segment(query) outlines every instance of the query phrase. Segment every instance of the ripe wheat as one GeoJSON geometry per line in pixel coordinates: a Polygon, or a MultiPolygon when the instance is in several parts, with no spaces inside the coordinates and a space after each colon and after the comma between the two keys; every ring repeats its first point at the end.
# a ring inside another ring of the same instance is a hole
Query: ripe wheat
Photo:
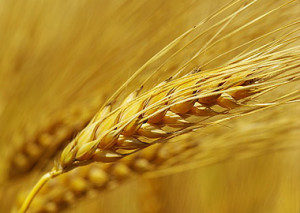
{"type": "MultiPolygon", "coordinates": [[[[255,65],[256,59],[234,64],[230,66],[216,70],[204,72],[197,72],[175,80],[169,80],[160,84],[153,89],[138,96],[138,91],[130,95],[119,108],[111,112],[107,110],[108,106],[101,112],[97,114],[89,124],[64,150],[61,156],[57,169],[61,171],[68,170],[79,165],[94,161],[107,162],[111,162],[119,159],[129,154],[152,144],[163,141],[180,134],[191,131],[200,124],[189,120],[194,117],[212,116],[227,113],[232,109],[236,108],[244,104],[248,97],[261,91],[273,87],[277,84],[271,81],[268,86],[264,80],[284,72],[297,61],[299,50],[293,49],[293,53],[286,54],[284,52],[274,58],[273,54],[265,56],[266,65],[260,62],[260,68],[255,65]],[[272,66],[276,66],[276,70],[269,71],[272,66]],[[268,60],[269,56],[273,58],[268,60]],[[219,108],[218,112],[215,108],[219,108]]],[[[290,81],[296,78],[288,75],[285,80],[290,81]]]]}
{"type": "MultiPolygon", "coordinates": [[[[276,56],[272,53],[258,58],[263,60],[257,68],[257,58],[245,61],[235,63],[224,68],[217,70],[207,71],[203,73],[198,71],[192,73],[179,79],[169,80],[160,84],[150,91],[138,96],[139,90],[130,95],[119,108],[110,112],[111,105],[106,106],[103,110],[98,113],[81,133],[65,148],[58,163],[54,169],[43,177],[41,182],[37,185],[38,189],[49,179],[80,165],[84,165],[93,162],[113,162],[155,143],[160,143],[181,134],[192,131],[198,128],[203,127],[204,123],[189,121],[189,118],[227,114],[233,109],[245,104],[248,98],[264,90],[270,89],[287,82],[297,80],[298,74],[293,73],[279,79],[271,81],[271,77],[275,77],[286,72],[296,66],[300,49],[292,48],[293,52],[287,51],[279,52],[276,56]]],[[[28,205],[25,206],[22,211],[27,209],[28,205]]],[[[34,195],[38,191],[33,191],[34,195]]]]}
{"type": "MultiPolygon", "coordinates": [[[[260,95],[284,84],[299,80],[299,60],[300,50],[299,46],[289,47],[298,37],[287,38],[283,37],[253,50],[238,55],[226,64],[217,68],[209,70],[194,69],[187,75],[181,76],[182,70],[187,66],[183,65],[173,77],[142,93],[142,88],[132,93],[114,110],[111,103],[105,106],[91,121],[84,130],[79,133],[64,149],[59,160],[52,171],[43,176],[26,200],[20,211],[25,212],[36,193],[49,179],[66,172],[76,167],[86,165],[92,162],[114,162],[154,144],[165,142],[170,139],[206,126],[211,123],[203,121],[203,117],[216,118],[216,123],[246,114],[249,106],[257,107],[255,111],[279,104],[295,101],[298,97],[295,92],[279,97],[274,98],[274,103],[247,105],[248,100],[254,100],[260,95]]],[[[229,16],[223,23],[225,27],[238,12],[248,7],[246,6],[229,16]]],[[[188,64],[199,56],[202,51],[198,51],[187,63],[188,64]]],[[[272,12],[267,13],[243,26],[247,26],[272,12]]],[[[177,39],[175,43],[193,31],[190,30],[177,39]]],[[[174,44],[172,43],[158,55],[163,53],[174,44]]],[[[242,27],[225,36],[228,36],[242,29],[242,27]]],[[[206,48],[212,46],[209,41],[206,48]]],[[[222,31],[223,27],[216,34],[222,31]]],[[[139,73],[142,69],[135,73],[140,74],[139,73]]]]}

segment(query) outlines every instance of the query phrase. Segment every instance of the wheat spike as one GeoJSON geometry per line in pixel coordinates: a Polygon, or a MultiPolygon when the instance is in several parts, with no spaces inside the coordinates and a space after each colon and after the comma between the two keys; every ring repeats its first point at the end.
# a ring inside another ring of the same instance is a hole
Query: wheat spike
{"type": "MultiPolygon", "coordinates": [[[[296,101],[295,93],[277,98],[273,103],[261,104],[253,104],[257,109],[246,111],[248,101],[254,99],[264,93],[281,85],[295,81],[299,79],[299,75],[297,71],[300,51],[299,46],[285,47],[299,38],[294,36],[291,40],[286,40],[277,46],[276,42],[270,43],[262,49],[258,48],[255,50],[262,52],[258,54],[242,54],[229,63],[214,69],[199,71],[190,70],[190,74],[182,76],[180,75],[189,64],[207,49],[223,39],[241,30],[284,6],[283,5],[270,11],[228,34],[215,42],[211,38],[205,46],[194,54],[178,71],[172,78],[141,94],[137,91],[132,94],[119,106],[110,112],[104,108],[96,115],[83,131],[78,134],[67,146],[62,153],[60,159],[52,172],[42,178],[42,183],[51,178],[79,166],[88,164],[95,161],[104,162],[115,162],[126,156],[139,151],[148,146],[158,143],[165,142],[172,138],[185,133],[191,132],[208,124],[203,121],[203,116],[216,117],[216,123],[283,103],[296,101]],[[224,115],[223,119],[217,118],[224,115]]],[[[37,184],[25,202],[20,212],[26,211],[32,199],[39,189],[41,184],[37,184]]],[[[216,34],[217,36],[238,13],[250,5],[246,5],[220,23],[224,24],[216,34]]],[[[181,38],[193,31],[187,31],[181,38]]],[[[167,50],[165,49],[157,55],[163,54],[167,50]]],[[[136,74],[142,70],[141,68],[136,74]]]]}
{"type": "MultiPolygon", "coordinates": [[[[168,82],[161,87],[156,87],[151,91],[147,92],[131,101],[127,101],[114,111],[110,113],[105,117],[101,111],[89,124],[64,150],[61,156],[59,164],[52,172],[42,178],[42,183],[47,180],[52,178],[77,166],[87,164],[94,161],[103,162],[111,162],[116,161],[129,154],[141,149],[141,144],[146,145],[151,145],[173,137],[184,132],[192,131],[200,124],[190,122],[182,117],[188,117],[195,110],[191,110],[197,101],[203,107],[211,108],[204,111],[210,111],[214,107],[220,107],[227,110],[235,108],[245,104],[245,101],[248,97],[268,88],[273,88],[278,85],[273,81],[271,85],[266,84],[265,79],[279,74],[286,70],[286,67],[294,67],[293,63],[297,57],[297,51],[289,52],[284,51],[275,58],[273,53],[264,57],[272,59],[263,61],[267,64],[260,63],[261,70],[253,63],[259,59],[256,59],[241,63],[233,64],[233,68],[238,67],[239,72],[226,66],[226,73],[220,76],[223,69],[203,73],[194,73],[185,77],[168,82]],[[157,94],[161,94],[161,91],[170,94],[156,103],[148,106],[149,99],[157,94]],[[157,115],[162,112],[166,112],[160,119],[154,118],[155,122],[149,122],[149,117],[157,115]],[[145,117],[142,115],[149,109],[157,109],[157,111],[145,117]],[[164,127],[175,126],[175,130],[169,131],[164,129],[164,127]],[[271,68],[276,64],[276,70],[271,68]],[[250,74],[248,69],[254,70],[250,74]],[[265,74],[263,70],[270,70],[265,74]],[[284,57],[284,64],[281,64],[284,57]],[[249,68],[245,70],[243,66],[249,68]],[[203,95],[198,91],[203,91],[203,95]],[[169,121],[164,123],[165,119],[169,121]],[[121,149],[117,148],[121,145],[121,149]]],[[[38,184],[29,197],[33,197],[37,193],[40,188],[41,184],[38,184]]],[[[285,78],[281,78],[280,81],[284,79],[288,82],[296,78],[289,75],[285,78]]],[[[25,202],[26,210],[31,200],[31,198],[25,202]]]]}
{"type": "MultiPolygon", "coordinates": [[[[299,96],[298,63],[287,59],[281,51],[285,49],[298,54],[299,36],[299,2],[295,0],[292,4],[284,0],[269,0],[163,1],[103,1],[93,0],[76,2],[72,1],[3,1],[0,9],[1,67],[0,103],[1,155],[3,159],[0,166],[0,204],[2,212],[9,212],[12,203],[21,186],[29,185],[52,166],[53,162],[46,166],[52,155],[60,156],[60,151],[53,146],[65,144],[76,136],[67,132],[73,132],[74,123],[70,122],[66,131],[58,126],[53,133],[47,120],[42,119],[50,112],[63,111],[73,106],[84,109],[88,107],[88,97],[109,96],[121,87],[106,103],[112,103],[113,111],[119,108],[121,103],[128,94],[143,85],[136,99],[153,89],[158,82],[169,79],[156,87],[161,88],[170,81],[176,81],[193,70],[205,73],[209,70],[217,70],[244,61],[243,69],[248,69],[245,63],[261,64],[274,63],[260,68],[267,75],[258,76],[257,83],[251,84],[244,90],[245,85],[232,88],[223,84],[224,90],[198,91],[199,99],[206,104],[196,101],[187,113],[176,113],[176,102],[185,102],[166,92],[151,97],[147,106],[153,105],[136,120],[149,118],[145,124],[154,124],[171,134],[158,142],[170,142],[174,139],[180,140],[180,134],[194,132],[199,142],[208,142],[163,161],[163,171],[155,167],[151,173],[154,177],[194,169],[194,171],[163,178],[167,180],[157,200],[164,204],[169,195],[181,202],[170,202],[166,211],[193,212],[197,210],[205,212],[243,212],[250,209],[254,211],[299,212],[298,168],[296,163],[300,158],[290,158],[291,151],[299,156],[299,151],[293,147],[279,154],[275,164],[267,163],[253,159],[255,169],[264,167],[263,172],[254,174],[249,164],[243,161],[224,163],[203,168],[197,173],[197,167],[222,160],[242,157],[245,150],[262,153],[266,159],[275,143],[283,145],[293,140],[287,132],[294,128],[299,142],[299,124],[295,118],[299,113],[299,104],[282,104],[296,102],[299,96]],[[258,111],[272,107],[271,112],[281,109],[286,121],[274,131],[272,123],[278,121],[267,117],[259,127],[275,134],[265,142],[266,131],[260,133],[262,137],[251,140],[259,129],[249,132],[243,144],[235,144],[244,130],[260,124],[255,121],[243,122],[255,111],[258,118],[268,111],[258,111]],[[217,167],[221,172],[220,183],[224,182],[224,191],[211,176],[210,167],[217,167]],[[180,177],[181,192],[177,187],[167,188],[175,176],[180,177]],[[248,93],[249,88],[250,94],[239,100],[234,96],[235,90],[248,93]],[[177,36],[187,31],[157,55],[152,55],[177,36]],[[39,145],[39,137],[51,140],[50,146],[39,145]],[[277,67],[274,57],[283,56],[276,61],[289,66],[284,72],[281,66],[277,67]],[[265,181],[269,173],[271,178],[266,184],[259,184],[258,177],[265,181]],[[208,103],[218,96],[222,99],[214,105],[208,103]],[[280,195],[268,188],[273,182],[280,195]],[[237,171],[231,169],[240,163],[244,169],[237,171]],[[195,177],[195,181],[187,181],[190,173],[195,177]],[[66,141],[57,140],[62,135],[68,136],[66,141]],[[291,165],[279,166],[289,159],[291,165]],[[191,182],[188,194],[185,182],[191,182]],[[231,187],[227,180],[234,176],[231,187]],[[229,132],[233,132],[235,137],[227,137],[229,132]],[[133,72],[149,60],[139,71],[133,72]],[[279,172],[272,179],[274,170],[279,172]],[[166,108],[173,103],[172,110],[166,108]],[[280,10],[275,8],[284,3],[280,10]],[[276,77],[276,72],[283,74],[276,77]],[[17,142],[23,143],[18,148],[17,142]],[[242,192],[235,194],[234,190],[242,192]],[[211,95],[212,99],[205,97],[211,95]]],[[[96,150],[96,160],[103,161],[115,160],[113,164],[155,146],[155,138],[132,135],[135,130],[126,125],[126,130],[120,134],[112,149],[116,149],[118,155],[110,149],[104,153],[105,144],[96,150]],[[119,160],[120,155],[126,157],[119,160]]],[[[85,208],[76,208],[75,212],[94,211],[104,211],[123,212],[129,209],[136,200],[135,187],[124,186],[114,194],[113,201],[104,203],[87,200],[85,208]]],[[[81,191],[87,189],[80,173],[71,172],[78,186],[73,190],[81,191]]],[[[73,115],[68,113],[54,117],[53,126],[57,122],[73,115]]],[[[138,162],[141,175],[148,161],[142,160],[138,162]]],[[[95,171],[92,179],[101,183],[101,175],[95,171]]],[[[55,211],[55,204],[50,200],[49,210],[55,211]]],[[[182,110],[193,103],[191,96],[182,110]]],[[[106,108],[105,117],[113,113],[110,109],[106,108]]],[[[232,74],[239,73],[238,68],[231,68],[232,74]]],[[[32,208],[42,194],[38,193],[32,208]]],[[[88,164],[78,169],[89,168],[88,164]]],[[[102,165],[111,163],[97,162],[102,165]]],[[[81,161],[83,165],[90,161],[81,161]]],[[[107,193],[105,199],[111,196],[107,193]]]]}
{"type": "MultiPolygon", "coordinates": [[[[255,64],[257,58],[240,63],[217,70],[209,71],[202,73],[194,73],[176,80],[172,80],[141,95],[136,97],[130,95],[133,99],[124,103],[118,108],[112,112],[104,119],[98,119],[98,114],[89,124],[66,148],[63,152],[61,156],[58,169],[63,170],[68,170],[75,166],[93,161],[103,161],[107,162],[114,161],[121,158],[127,154],[125,150],[131,150],[135,151],[152,144],[173,137],[183,131],[192,131],[199,123],[190,121],[190,117],[200,117],[207,115],[215,115],[222,114],[245,104],[245,100],[253,95],[258,93],[263,90],[274,87],[277,83],[271,85],[264,80],[273,76],[286,72],[286,65],[293,66],[298,57],[296,53],[300,50],[294,49],[292,55],[283,53],[273,59],[273,54],[266,56],[266,64],[260,63],[259,68],[255,64]],[[271,67],[276,65],[276,70],[271,67]],[[283,65],[282,58],[285,57],[283,65]],[[215,108],[219,108],[218,112],[215,108]]],[[[287,81],[291,81],[291,77],[287,77],[287,81]]]]}

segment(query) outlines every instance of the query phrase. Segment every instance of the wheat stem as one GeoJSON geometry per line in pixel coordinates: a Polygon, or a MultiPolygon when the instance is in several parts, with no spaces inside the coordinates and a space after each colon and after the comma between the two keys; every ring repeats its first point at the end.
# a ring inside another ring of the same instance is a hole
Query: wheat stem
{"type": "Polygon", "coordinates": [[[30,205],[34,198],[37,194],[48,181],[53,178],[61,174],[62,172],[63,171],[58,171],[54,169],[52,171],[47,173],[42,176],[30,192],[27,196],[21,207],[19,211],[19,213],[25,213],[28,209],[30,205]]]}

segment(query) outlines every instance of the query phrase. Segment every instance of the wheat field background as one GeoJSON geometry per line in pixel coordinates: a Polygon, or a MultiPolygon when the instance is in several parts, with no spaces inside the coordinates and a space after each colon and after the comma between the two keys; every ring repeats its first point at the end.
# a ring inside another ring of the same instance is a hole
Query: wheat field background
{"type": "MultiPolygon", "coordinates": [[[[50,169],[61,150],[57,147],[46,150],[29,164],[24,163],[24,149],[22,144],[30,144],[33,138],[47,130],[46,134],[51,135],[53,131],[46,128],[49,123],[57,121],[55,128],[62,129],[64,124],[68,125],[68,136],[63,146],[88,122],[89,116],[94,114],[110,96],[148,60],[174,39],[231,1],[216,0],[212,1],[186,0],[160,1],[118,0],[110,1],[88,0],[62,1],[58,0],[46,1],[30,0],[26,1],[0,0],[0,154],[0,212],[13,212],[20,203],[22,191],[27,192],[43,173],[50,169]],[[22,169],[17,169],[14,162],[18,162],[22,169]],[[84,118],[77,116],[86,113],[84,118]]],[[[52,212],[63,212],[156,213],[253,213],[300,213],[300,207],[300,106],[299,102],[281,105],[236,119],[232,119],[200,130],[176,141],[177,143],[193,141],[200,144],[193,154],[181,159],[178,167],[166,167],[148,173],[135,175],[127,181],[112,188],[93,192],[91,196],[82,196],[62,210],[52,208],[52,212]]],[[[192,66],[200,65],[236,46],[240,45],[293,21],[299,21],[300,1],[294,1],[283,9],[276,12],[233,35],[206,51],[192,66]]],[[[288,2],[283,0],[262,0],[257,2],[244,13],[228,24],[223,36],[229,33],[242,22],[247,23],[256,17],[288,2]]],[[[151,72],[151,66],[134,81],[124,88],[121,99],[133,90],[138,88],[151,72]]],[[[262,100],[270,100],[277,94],[285,94],[292,89],[299,92],[299,81],[278,88],[270,94],[266,93],[262,100]]],[[[162,70],[147,82],[145,89],[150,88],[166,79],[170,71],[162,70]]],[[[238,1],[237,6],[221,14],[218,19],[204,25],[202,31],[231,14],[236,9],[251,1],[238,1]]],[[[298,25],[268,37],[271,40],[295,30],[297,39],[290,46],[300,45],[298,25]]],[[[217,67],[246,48],[238,50],[215,61],[204,69],[217,67]]],[[[191,57],[188,49],[181,56],[169,62],[169,69],[175,69],[181,61],[191,57]]],[[[218,30],[211,30],[195,46],[203,46],[218,30]]],[[[255,44],[261,47],[268,40],[261,40],[255,44]]],[[[28,149],[34,152],[35,148],[28,145],[28,149]]],[[[295,71],[299,73],[299,60],[295,71]]],[[[164,62],[159,60],[152,67],[164,62]]]]}

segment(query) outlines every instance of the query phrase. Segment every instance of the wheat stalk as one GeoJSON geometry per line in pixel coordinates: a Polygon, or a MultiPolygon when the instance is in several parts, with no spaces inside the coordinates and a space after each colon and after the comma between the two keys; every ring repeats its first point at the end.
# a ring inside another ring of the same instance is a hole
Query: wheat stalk
{"type": "MultiPolygon", "coordinates": [[[[299,73],[295,72],[299,66],[299,46],[281,49],[298,39],[295,37],[290,40],[286,40],[279,45],[271,43],[263,48],[255,49],[261,53],[249,55],[243,54],[228,64],[216,69],[201,71],[197,69],[184,76],[179,75],[186,66],[195,59],[207,48],[213,45],[210,40],[206,47],[197,52],[189,61],[180,68],[175,76],[140,95],[139,90],[133,93],[118,107],[110,112],[110,104],[98,113],[89,124],[64,150],[59,161],[52,171],[43,177],[25,201],[21,211],[26,211],[31,201],[43,183],[53,177],[79,166],[88,164],[95,161],[106,162],[113,162],[153,144],[167,141],[172,138],[182,134],[190,132],[207,125],[198,119],[204,116],[224,115],[225,119],[219,119],[218,122],[242,115],[243,111],[238,112],[234,110],[240,106],[245,106],[247,101],[256,97],[260,93],[299,79],[299,73]]],[[[279,98],[276,102],[265,105],[254,105],[261,109],[288,101],[295,101],[294,93],[289,96],[279,98]]],[[[283,5],[250,22],[246,26],[283,7],[283,5]]],[[[227,25],[236,14],[232,14],[225,22],[223,26],[227,25]]],[[[188,31],[176,41],[193,31],[188,31]]],[[[157,55],[162,55],[170,46],[157,55]]],[[[222,26],[216,35],[224,29],[222,26]]],[[[238,32],[242,27],[232,33],[238,32]]],[[[141,68],[136,74],[140,74],[141,68]]]]}

